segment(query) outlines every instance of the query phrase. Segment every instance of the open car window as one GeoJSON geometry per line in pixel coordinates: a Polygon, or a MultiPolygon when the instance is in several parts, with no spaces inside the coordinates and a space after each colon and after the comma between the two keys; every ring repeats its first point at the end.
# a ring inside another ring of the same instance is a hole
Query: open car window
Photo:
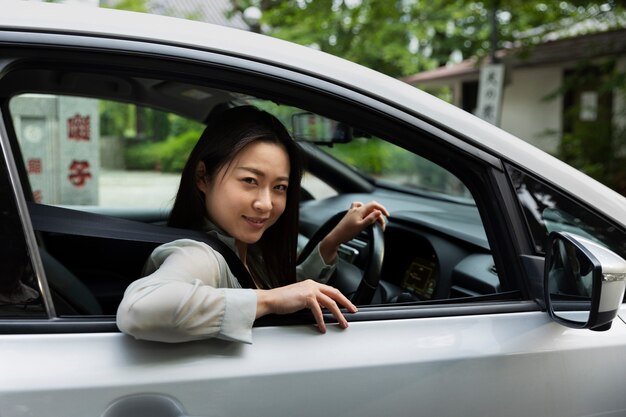
{"type": "MultiPolygon", "coordinates": [[[[204,122],[216,107],[252,104],[277,116],[300,144],[307,159],[301,199],[299,248],[303,248],[324,222],[334,215],[347,209],[353,201],[379,200],[391,213],[385,233],[385,257],[380,275],[380,283],[372,304],[439,302],[454,300],[464,303],[501,297],[510,298],[502,284],[479,209],[460,169],[457,173],[428,156],[415,153],[400,145],[408,138],[372,134],[356,120],[350,126],[330,109],[323,115],[266,97],[170,80],[138,79],[150,93],[155,95],[154,106],[115,98],[115,92],[98,95],[71,96],[64,92],[43,94],[21,93],[11,98],[8,107],[19,149],[28,201],[41,207],[36,224],[45,223],[46,205],[68,210],[54,215],[72,218],[78,212],[117,217],[144,223],[164,225],[175,197],[184,163],[204,128],[204,122]],[[179,94],[182,100],[206,101],[205,108],[185,109],[159,95],[179,94]],[[302,136],[303,129],[312,133],[302,136]]],[[[77,232],[52,229],[38,230],[45,269],[57,313],[61,315],[114,315],[126,287],[141,276],[144,263],[157,244],[90,233],[90,221],[97,230],[97,219],[82,218],[86,226],[77,232]],[[77,284],[63,286],[56,282],[62,275],[77,284]],[[67,286],[74,290],[62,293],[67,286]]],[[[369,237],[363,233],[339,249],[340,262],[349,265],[346,270],[361,271],[368,266],[369,237]]],[[[337,281],[331,282],[347,294],[353,292],[358,281],[342,278],[338,268],[337,281]]],[[[468,175],[474,175],[469,168],[464,168],[468,175]]],[[[98,78],[97,73],[83,75],[98,78]]]]}
{"type": "Polygon", "coordinates": [[[10,99],[10,109],[31,189],[33,202],[72,207],[108,214],[134,215],[141,220],[165,219],[175,196],[185,160],[204,126],[200,123],[173,113],[138,105],[102,99],[45,94],[23,94],[10,99]]]}

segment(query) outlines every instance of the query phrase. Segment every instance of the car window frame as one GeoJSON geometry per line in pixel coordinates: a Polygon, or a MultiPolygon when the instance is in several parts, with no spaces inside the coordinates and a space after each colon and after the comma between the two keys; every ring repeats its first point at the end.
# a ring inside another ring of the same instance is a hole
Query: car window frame
{"type": "Polygon", "coordinates": [[[45,278],[45,274],[41,257],[39,253],[39,249],[30,216],[28,214],[27,204],[20,177],[9,140],[9,135],[5,123],[4,111],[0,107],[0,151],[2,154],[3,161],[6,166],[13,193],[13,195],[20,220],[33,272],[38,284],[38,290],[43,301],[44,309],[48,318],[55,317],[56,314],[49,287],[45,278]]]}
{"type": "MultiPolygon", "coordinates": [[[[404,138],[392,143],[406,147],[416,134],[432,140],[432,147],[419,154],[432,160],[440,149],[447,149],[447,153],[473,161],[476,166],[471,169],[465,161],[464,169],[481,171],[472,174],[485,188],[485,194],[477,205],[490,213],[499,208],[484,203],[495,199],[491,193],[503,191],[500,178],[504,173],[499,158],[442,129],[435,122],[423,120],[411,112],[386,101],[332,82],[314,74],[308,74],[270,65],[236,56],[175,46],[116,39],[95,38],[84,36],[53,34],[51,39],[42,34],[28,33],[19,43],[29,42],[29,56],[45,55],[40,60],[44,62],[53,55],[60,61],[79,63],[105,61],[107,55],[120,56],[135,64],[134,70],[124,66],[125,72],[148,71],[146,62],[158,62],[169,68],[158,68],[161,74],[176,73],[184,64],[204,74],[187,74],[202,80],[208,78],[207,73],[220,74],[224,80],[241,85],[245,83],[252,90],[252,80],[263,80],[265,84],[259,91],[281,98],[289,104],[289,91],[304,89],[311,100],[310,109],[317,111],[323,110],[329,102],[335,104],[336,99],[341,105],[332,106],[339,109],[341,118],[350,121],[366,114],[376,117],[392,132],[385,132],[384,137],[404,138]],[[412,133],[403,137],[397,132],[412,133]],[[67,55],[59,58],[62,51],[67,55]],[[133,50],[139,56],[132,56],[133,50]],[[46,45],[55,47],[46,49],[46,45]],[[275,92],[275,86],[281,87],[275,92]]],[[[513,304],[489,301],[484,305],[458,305],[455,315],[466,311],[470,314],[521,311],[535,311],[538,307],[534,302],[526,302],[529,298],[527,293],[523,293],[521,300],[515,299],[513,304]]],[[[372,307],[372,311],[395,311],[394,317],[428,316],[426,310],[441,308],[449,313],[454,309],[450,305],[442,307],[424,305],[406,306],[390,306],[372,307]]],[[[504,218],[498,232],[488,231],[493,228],[484,223],[490,242],[511,240],[517,242],[518,237],[509,228],[508,212],[499,212],[504,218]],[[494,236],[505,230],[508,239],[494,236]]],[[[510,267],[511,280],[510,286],[515,286],[524,281],[518,268],[510,267]]],[[[517,245],[495,245],[499,250],[517,257],[517,245]]],[[[39,277],[45,285],[45,280],[39,258],[39,277]]],[[[124,64],[116,62],[114,66],[121,69],[124,64]]],[[[483,220],[490,217],[481,212],[483,220]]],[[[496,264],[505,265],[501,260],[496,260],[496,264]]],[[[381,317],[388,317],[387,313],[381,313],[381,317]]],[[[503,254],[493,258],[503,259],[503,254]]],[[[106,318],[94,321],[106,322],[106,318]]],[[[68,323],[77,322],[70,319],[68,323]]],[[[55,317],[52,310],[51,318],[55,317]]]]}
{"type": "MultiPolygon", "coordinates": [[[[507,179],[514,194],[514,204],[519,213],[520,224],[518,226],[520,233],[525,234],[529,243],[527,250],[527,255],[523,256],[525,265],[529,271],[533,270],[537,272],[543,271],[544,265],[543,261],[546,255],[543,246],[548,239],[549,230],[542,225],[538,224],[532,225],[527,213],[525,211],[516,190],[515,182],[512,177],[516,171],[521,174],[529,178],[536,183],[556,194],[562,199],[566,200],[580,210],[585,212],[589,217],[593,217],[607,226],[612,227],[626,235],[626,229],[613,219],[594,209],[591,205],[565,190],[542,176],[521,167],[513,162],[505,162],[507,179]],[[538,242],[538,237],[533,232],[533,228],[540,228],[546,232],[543,235],[543,242],[538,242]]],[[[529,279],[530,291],[536,299],[540,299],[543,288],[542,279],[544,278],[536,273],[529,279]]],[[[609,247],[607,243],[600,241],[601,244],[607,247],[616,254],[623,257],[617,250],[609,247]]],[[[626,294],[623,299],[623,303],[626,303],[626,294]]]]}
{"type": "MultiPolygon", "coordinates": [[[[511,186],[515,189],[514,181],[512,177],[516,171],[532,180],[539,185],[557,194],[560,198],[569,202],[580,210],[585,212],[589,217],[593,217],[607,226],[614,228],[626,236],[626,229],[612,219],[596,210],[592,206],[544,178],[514,164],[507,163],[506,166],[511,186]]],[[[531,221],[524,212],[522,219],[524,219],[525,229],[527,234],[533,243],[533,248],[536,255],[545,255],[545,251],[543,247],[550,231],[546,228],[541,239],[536,236],[531,225],[531,221]],[[543,239],[543,243],[538,241],[543,239]]],[[[610,249],[623,258],[626,253],[619,254],[620,252],[611,247],[610,249]]],[[[517,204],[523,213],[522,203],[519,201],[519,197],[516,197],[517,204]]],[[[603,246],[608,243],[602,242],[603,246]]],[[[540,227],[541,225],[535,226],[540,227]]]]}

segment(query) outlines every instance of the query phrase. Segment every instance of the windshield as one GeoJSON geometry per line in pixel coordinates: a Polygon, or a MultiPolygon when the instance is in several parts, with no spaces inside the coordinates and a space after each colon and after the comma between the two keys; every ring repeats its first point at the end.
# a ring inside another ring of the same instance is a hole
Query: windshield
{"type": "Polygon", "coordinates": [[[321,149],[382,185],[401,187],[407,190],[440,195],[454,198],[462,202],[474,202],[469,191],[458,178],[445,169],[430,161],[391,143],[373,137],[363,138],[355,137],[351,142],[335,144],[331,147],[323,146],[321,149]]]}
{"type": "Polygon", "coordinates": [[[322,116],[310,113],[305,113],[300,109],[257,99],[253,104],[276,115],[291,131],[295,139],[315,144],[322,150],[383,187],[401,188],[405,191],[442,198],[458,202],[475,204],[469,191],[458,178],[445,169],[431,161],[386,141],[322,116]]]}

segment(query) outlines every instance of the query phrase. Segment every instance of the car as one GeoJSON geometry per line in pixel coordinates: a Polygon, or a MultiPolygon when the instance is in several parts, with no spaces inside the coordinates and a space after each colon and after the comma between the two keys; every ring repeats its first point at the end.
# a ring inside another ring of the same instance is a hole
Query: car
{"type": "Polygon", "coordinates": [[[626,268],[626,199],[588,176],[493,125],[401,81],[323,52],[255,33],[162,16],[68,5],[8,2],[0,15],[0,192],[0,266],[0,414],[4,416],[301,416],[549,416],[624,416],[626,404],[621,387],[626,373],[626,310],[623,303],[626,268]],[[225,107],[253,104],[280,117],[298,142],[307,162],[300,205],[300,248],[302,257],[354,201],[377,200],[390,211],[385,230],[375,225],[341,247],[339,265],[331,283],[358,303],[359,312],[346,315],[351,327],[342,331],[330,313],[328,333],[320,335],[309,312],[267,317],[256,321],[251,345],[215,339],[173,344],[137,340],[118,331],[114,315],[126,287],[141,276],[143,264],[154,247],[189,233],[164,226],[179,182],[180,166],[209,117],[225,107]]]}

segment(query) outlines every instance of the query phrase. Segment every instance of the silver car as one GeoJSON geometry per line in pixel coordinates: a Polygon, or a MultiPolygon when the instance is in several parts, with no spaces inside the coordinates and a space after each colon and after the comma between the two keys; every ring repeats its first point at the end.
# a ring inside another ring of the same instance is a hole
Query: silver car
{"type": "Polygon", "coordinates": [[[402,82],[322,52],[253,33],[160,16],[63,5],[8,2],[0,14],[0,233],[0,416],[418,416],[626,416],[626,326],[623,306],[626,260],[626,199],[562,162],[474,116],[402,82]],[[347,315],[351,327],[343,331],[328,313],[329,331],[319,335],[308,312],[264,318],[255,322],[252,345],[214,339],[176,344],[139,341],[118,331],[114,314],[127,285],[140,277],[142,266],[153,248],[182,234],[164,226],[179,181],[180,165],[208,118],[222,107],[250,103],[272,112],[286,124],[308,158],[300,214],[300,246],[303,254],[353,201],[379,200],[391,211],[386,229],[373,228],[344,245],[333,284],[359,305],[359,312],[347,315]]]}

